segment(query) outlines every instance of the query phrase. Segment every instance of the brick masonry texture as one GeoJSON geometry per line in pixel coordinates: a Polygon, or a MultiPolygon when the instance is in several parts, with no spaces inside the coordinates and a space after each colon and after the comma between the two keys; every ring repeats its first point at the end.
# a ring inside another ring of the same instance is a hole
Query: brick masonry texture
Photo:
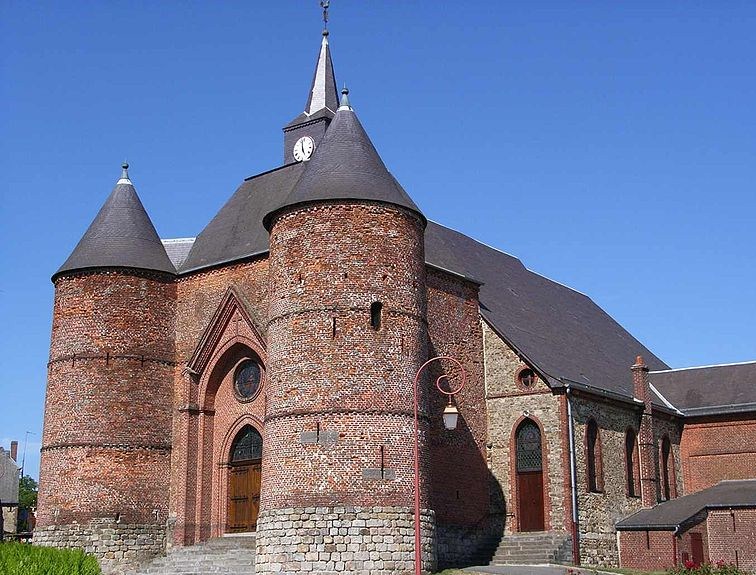
{"type": "Polygon", "coordinates": [[[174,372],[174,402],[171,507],[171,530],[168,543],[181,545],[194,543],[224,533],[227,512],[227,464],[234,437],[246,425],[250,425],[262,433],[266,391],[266,353],[264,317],[267,304],[267,259],[259,259],[190,276],[178,282],[177,354],[180,367],[198,353],[208,359],[192,374],[179,367],[174,372]],[[262,389],[251,402],[239,402],[233,389],[233,374],[238,363],[246,358],[256,359],[263,366],[262,389]],[[198,343],[208,345],[209,349],[198,349],[198,343]],[[203,335],[213,336],[203,342],[203,335]]]}
{"type": "Polygon", "coordinates": [[[619,542],[620,560],[623,567],[628,568],[652,571],[674,565],[675,559],[675,546],[673,533],[669,531],[626,531],[619,534],[619,542]]]}
{"type": "MultiPolygon", "coordinates": [[[[233,439],[248,424],[264,436],[260,541],[270,550],[260,570],[299,561],[300,547],[318,555],[316,569],[400,572],[413,560],[402,537],[386,540],[386,522],[404,525],[412,519],[412,378],[426,358],[445,354],[461,360],[467,373],[466,387],[455,399],[461,415],[456,431],[444,430],[440,418],[446,400],[433,384],[444,373],[456,384],[456,373],[450,364],[434,365],[421,381],[421,495],[424,517],[427,568],[471,564],[494,548],[503,535],[519,531],[514,446],[514,431],[526,416],[540,425],[543,440],[545,529],[568,533],[571,521],[566,396],[554,393],[539,379],[529,389],[516,382],[517,371],[528,366],[479,315],[478,284],[424,264],[421,221],[409,211],[370,203],[339,203],[295,208],[281,214],[272,231],[271,254],[177,278],[124,270],[71,273],[57,278],[47,390],[37,540],[42,544],[91,548],[109,570],[172,545],[189,545],[222,535],[227,528],[228,466],[233,439]],[[263,366],[261,392],[249,401],[240,401],[233,389],[234,369],[249,357],[263,366]],[[359,534],[359,558],[346,560],[327,538],[357,527],[371,531],[359,534]],[[283,544],[270,535],[290,521],[315,522],[323,541],[287,529],[283,544]],[[380,328],[370,325],[371,303],[382,303],[380,328]],[[331,516],[343,507],[346,524],[331,516]]],[[[582,563],[599,566],[627,560],[646,566],[672,556],[671,540],[654,533],[647,549],[645,532],[620,534],[620,550],[613,524],[639,508],[642,502],[625,494],[624,430],[640,428],[641,412],[628,405],[574,392],[573,399],[582,563]],[[587,492],[585,433],[590,418],[597,420],[603,457],[603,493],[587,492]]],[[[659,452],[664,437],[671,439],[676,494],[695,492],[721,480],[752,477],[756,423],[751,415],[699,418],[682,427],[679,419],[653,409],[648,412],[647,461],[644,485],[650,505],[662,499],[659,452]]],[[[678,560],[690,546],[690,533],[700,530],[713,558],[750,565],[754,518],[744,509],[714,515],[677,540],[678,560]]]]}
{"type": "MultiPolygon", "coordinates": [[[[326,509],[338,506],[411,508],[413,501],[413,377],[427,353],[425,270],[421,222],[416,215],[397,208],[367,203],[339,203],[307,205],[284,212],[272,223],[269,260],[268,369],[265,416],[261,513],[266,519],[258,524],[258,549],[265,549],[270,539],[266,531],[292,508],[326,509]],[[377,481],[365,476],[365,470],[382,466],[394,471],[393,479],[377,481]],[[334,441],[313,443],[300,441],[303,432],[331,432],[334,441]],[[379,326],[371,321],[373,304],[381,305],[379,326]]],[[[420,395],[422,451],[420,493],[423,508],[428,508],[427,391],[420,395]]],[[[262,573],[277,566],[274,555],[263,552],[257,563],[262,573]]],[[[315,524],[330,521],[313,513],[315,524]]]]}
{"type": "Polygon", "coordinates": [[[709,511],[706,523],[705,537],[705,547],[708,551],[708,556],[711,562],[715,563],[721,561],[730,564],[734,564],[746,571],[756,572],[756,509],[750,509],[718,509],[709,511]]]}
{"type": "MultiPolygon", "coordinates": [[[[430,356],[451,356],[462,362],[467,376],[465,386],[455,399],[460,415],[457,429],[450,431],[443,428],[440,416],[447,398],[435,390],[433,382],[440,372],[432,371],[429,393],[431,477],[431,502],[436,514],[438,545],[438,561],[440,567],[464,564],[490,547],[493,517],[490,491],[493,482],[486,460],[487,422],[483,373],[483,334],[479,316],[478,285],[449,274],[430,269],[427,273],[427,295],[429,324],[430,356]]],[[[450,384],[456,386],[460,382],[450,370],[450,384]]],[[[448,364],[442,363],[441,367],[451,368],[448,364]]]]}
{"type": "Polygon", "coordinates": [[[676,537],[672,531],[647,531],[620,532],[619,536],[622,566],[647,570],[661,570],[693,559],[692,535],[698,534],[703,544],[703,562],[708,563],[722,562],[734,565],[747,572],[753,571],[756,567],[756,509],[713,509],[700,514],[699,522],[676,537]]]}
{"type": "Polygon", "coordinates": [[[42,546],[63,548],[72,547],[79,547],[98,558],[104,573],[112,574],[121,573],[163,552],[165,545],[165,526],[149,524],[127,524],[104,520],[94,520],[85,524],[73,524],[62,526],[50,526],[35,530],[33,543],[42,546]]]}
{"type": "Polygon", "coordinates": [[[756,418],[751,414],[733,416],[704,418],[686,423],[682,438],[681,447],[685,492],[690,493],[707,488],[724,479],[745,479],[754,477],[756,466],[756,418]]]}
{"type": "Polygon", "coordinates": [[[175,305],[175,284],[159,276],[117,271],[78,274],[57,278],[56,286],[40,476],[38,528],[57,527],[47,533],[47,541],[52,543],[57,534],[66,534],[66,524],[83,524],[97,518],[131,524],[164,526],[168,513],[168,484],[171,441],[171,378],[174,356],[173,340],[175,305]]]}
{"type": "MultiPolygon", "coordinates": [[[[288,508],[261,513],[258,524],[256,563],[256,574],[310,572],[325,575],[340,573],[351,573],[357,575],[375,575],[408,574],[414,571],[414,512],[408,507],[330,507],[288,508]]],[[[421,510],[421,543],[423,551],[423,570],[427,572],[435,571],[435,550],[434,517],[432,512],[421,510]]]]}

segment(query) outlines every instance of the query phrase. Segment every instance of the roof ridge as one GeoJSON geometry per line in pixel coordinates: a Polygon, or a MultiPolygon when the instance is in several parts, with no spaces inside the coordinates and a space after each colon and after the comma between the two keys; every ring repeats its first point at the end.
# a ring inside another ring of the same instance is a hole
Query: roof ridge
{"type": "Polygon", "coordinates": [[[589,299],[592,299],[588,295],[559,281],[544,275],[526,266],[522,260],[518,257],[503,250],[473,237],[464,232],[440,223],[430,219],[428,221],[432,222],[437,225],[444,227],[492,250],[517,260],[522,265],[525,270],[551,282],[557,284],[589,299]]]}
{"type": "Polygon", "coordinates": [[[665,370],[657,370],[648,372],[651,374],[660,374],[672,372],[692,370],[713,368],[720,367],[725,367],[747,365],[756,364],[756,360],[748,360],[748,361],[728,363],[686,367],[680,368],[676,368],[665,370]]]}
{"type": "Polygon", "coordinates": [[[163,244],[170,243],[176,243],[196,240],[196,236],[194,237],[170,238],[160,238],[160,239],[163,244]]]}
{"type": "Polygon", "coordinates": [[[297,165],[300,163],[295,161],[288,163],[282,165],[247,177],[243,179],[243,182],[247,182],[262,176],[275,172],[291,166],[297,165]]]}

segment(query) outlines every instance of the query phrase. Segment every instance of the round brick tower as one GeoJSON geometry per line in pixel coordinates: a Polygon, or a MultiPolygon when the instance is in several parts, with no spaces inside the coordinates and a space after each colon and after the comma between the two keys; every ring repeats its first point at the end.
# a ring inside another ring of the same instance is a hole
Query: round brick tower
{"type": "Polygon", "coordinates": [[[125,560],[159,552],[164,545],[170,466],[172,380],[174,368],[175,271],[135,191],[124,165],[124,174],[70,257],[53,277],[55,295],[40,474],[39,510],[35,544],[82,547],[104,560],[125,560]]]}
{"type": "MultiPolygon", "coordinates": [[[[345,98],[294,189],[280,207],[264,218],[270,234],[270,262],[268,336],[269,363],[262,472],[261,511],[258,521],[256,572],[369,572],[373,574],[411,573],[414,567],[413,514],[413,377],[427,355],[424,240],[425,219],[384,165],[345,98]]],[[[433,514],[428,509],[424,471],[421,480],[424,568],[429,571],[435,564],[433,514]]]]}

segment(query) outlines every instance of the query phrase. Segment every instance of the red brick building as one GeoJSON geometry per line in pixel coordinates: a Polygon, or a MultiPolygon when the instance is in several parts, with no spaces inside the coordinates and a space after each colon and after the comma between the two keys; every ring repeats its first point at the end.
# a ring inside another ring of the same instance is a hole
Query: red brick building
{"type": "MultiPolygon", "coordinates": [[[[756,364],[675,372],[635,339],[586,296],[528,270],[519,260],[427,219],[382,162],[344,92],[339,101],[328,39],[325,32],[305,111],[284,127],[284,165],[246,179],[196,238],[160,239],[126,170],[76,248],[53,277],[55,297],[45,416],[36,543],[85,547],[110,568],[231,533],[256,532],[256,571],[408,573],[413,570],[413,380],[420,365],[433,356],[453,356],[463,363],[468,383],[455,399],[461,415],[458,429],[447,432],[440,421],[445,402],[432,383],[440,376],[460,377],[452,363],[441,363],[420,383],[420,495],[424,569],[501,560],[573,560],[595,565],[616,564],[622,556],[615,525],[638,510],[731,479],[753,477],[756,399],[756,364]],[[517,555],[525,540],[546,555],[517,555]]],[[[709,548],[721,529],[712,510],[707,519],[709,548]]]]}

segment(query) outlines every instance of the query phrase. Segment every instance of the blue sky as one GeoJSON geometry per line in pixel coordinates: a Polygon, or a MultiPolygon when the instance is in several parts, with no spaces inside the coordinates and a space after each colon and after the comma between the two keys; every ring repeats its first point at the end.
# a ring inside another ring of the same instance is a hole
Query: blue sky
{"type": "MultiPolygon", "coordinates": [[[[756,360],[756,267],[755,263],[756,101],[755,51],[756,3],[735,1],[531,2],[363,2],[332,0],[330,37],[338,81],[349,85],[351,102],[389,168],[428,217],[519,257],[531,269],[587,294],[673,367],[756,360]]],[[[0,315],[3,319],[0,391],[0,445],[30,432],[27,471],[37,475],[53,292],[49,278],[68,255],[117,181],[123,159],[130,161],[132,179],[162,238],[197,235],[243,178],[282,163],[282,127],[304,107],[320,40],[320,12],[316,0],[264,2],[6,2],[0,3],[0,211],[0,315]]]]}

